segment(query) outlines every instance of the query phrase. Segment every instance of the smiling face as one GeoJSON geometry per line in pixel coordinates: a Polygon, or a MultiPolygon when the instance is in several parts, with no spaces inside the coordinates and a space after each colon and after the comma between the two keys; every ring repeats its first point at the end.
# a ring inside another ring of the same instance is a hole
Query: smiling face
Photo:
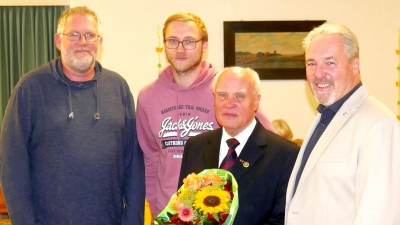
{"type": "Polygon", "coordinates": [[[359,66],[359,59],[355,58],[349,62],[348,57],[345,52],[344,47],[344,40],[340,35],[334,34],[336,35],[320,35],[314,38],[311,42],[305,53],[306,61],[306,74],[309,85],[315,97],[319,102],[321,104],[325,106],[329,106],[339,100],[352,90],[360,81],[359,66]]]}
{"type": "Polygon", "coordinates": [[[219,124],[224,127],[227,133],[233,137],[240,133],[249,126],[252,121],[259,106],[261,96],[257,93],[255,83],[251,76],[251,75],[235,69],[228,69],[221,74],[216,82],[214,92],[214,102],[216,117],[219,124]]]}
{"type": "Polygon", "coordinates": [[[81,37],[78,41],[71,41],[67,39],[67,34],[75,32],[84,35],[89,33],[98,35],[98,25],[96,20],[92,16],[83,14],[74,14],[67,18],[63,32],[65,34],[56,34],[55,39],[57,48],[61,51],[61,58],[63,66],[77,73],[84,74],[93,69],[95,61],[97,57],[98,52],[102,42],[102,37],[98,38],[96,42],[87,42],[85,37],[81,37]]]}
{"type": "MultiPolygon", "coordinates": [[[[181,73],[186,73],[196,69],[198,67],[200,67],[200,63],[202,58],[202,55],[206,50],[208,44],[207,41],[199,41],[194,49],[190,50],[186,50],[182,45],[182,43],[179,44],[178,48],[174,49],[169,49],[165,46],[166,57],[168,61],[176,72],[181,73]]],[[[202,39],[202,35],[200,30],[194,22],[190,21],[172,21],[167,25],[165,35],[165,40],[173,39],[178,41],[189,40],[197,41],[202,39]]]]}

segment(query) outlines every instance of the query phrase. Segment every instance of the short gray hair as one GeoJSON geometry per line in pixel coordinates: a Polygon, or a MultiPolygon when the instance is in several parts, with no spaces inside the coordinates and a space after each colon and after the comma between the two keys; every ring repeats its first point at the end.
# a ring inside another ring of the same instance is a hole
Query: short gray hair
{"type": "Polygon", "coordinates": [[[357,38],[351,30],[347,27],[343,25],[330,24],[326,23],[315,28],[304,38],[303,42],[303,46],[304,50],[307,50],[311,42],[315,37],[323,35],[338,35],[342,37],[344,41],[344,50],[346,54],[349,61],[350,62],[354,59],[359,57],[359,46],[357,38]]]}
{"type": "Polygon", "coordinates": [[[255,85],[255,95],[259,95],[260,94],[260,90],[261,82],[258,73],[252,69],[248,67],[247,68],[235,66],[233,67],[227,67],[223,69],[218,73],[216,75],[214,78],[212,85],[213,92],[215,95],[215,89],[217,81],[220,75],[226,72],[230,71],[236,74],[242,75],[246,74],[250,75],[251,78],[255,85]]]}

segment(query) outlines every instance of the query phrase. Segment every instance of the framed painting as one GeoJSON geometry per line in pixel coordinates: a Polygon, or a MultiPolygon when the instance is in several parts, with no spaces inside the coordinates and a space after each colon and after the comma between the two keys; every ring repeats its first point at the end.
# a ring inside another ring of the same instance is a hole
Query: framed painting
{"type": "Polygon", "coordinates": [[[257,71],[261,80],[288,79],[305,79],[305,62],[304,51],[302,47],[302,41],[312,29],[326,22],[325,20],[308,20],[304,21],[224,21],[224,67],[234,66],[249,67],[257,71]]]}

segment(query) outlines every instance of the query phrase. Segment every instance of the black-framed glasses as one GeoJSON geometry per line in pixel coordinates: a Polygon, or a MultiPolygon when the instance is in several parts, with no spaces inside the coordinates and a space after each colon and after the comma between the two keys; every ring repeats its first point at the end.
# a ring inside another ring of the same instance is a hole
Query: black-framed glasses
{"type": "Polygon", "coordinates": [[[186,50],[192,50],[196,48],[196,43],[202,41],[202,39],[195,41],[197,40],[187,40],[179,41],[175,39],[165,39],[164,42],[167,48],[170,49],[176,49],[178,48],[180,43],[181,43],[183,48],[186,50]]]}
{"type": "Polygon", "coordinates": [[[101,35],[99,35],[92,33],[81,34],[77,32],[73,32],[66,34],[62,33],[60,34],[66,35],[68,40],[73,41],[79,41],[83,35],[84,38],[85,36],[86,41],[89,42],[96,42],[100,36],[101,35]]]}

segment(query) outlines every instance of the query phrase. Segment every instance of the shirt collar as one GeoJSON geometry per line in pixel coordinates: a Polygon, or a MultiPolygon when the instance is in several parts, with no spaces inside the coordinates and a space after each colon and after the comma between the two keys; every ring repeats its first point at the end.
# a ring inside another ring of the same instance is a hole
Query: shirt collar
{"type": "Polygon", "coordinates": [[[225,141],[231,138],[235,138],[239,141],[240,145],[244,144],[253,131],[256,125],[256,121],[254,117],[253,120],[248,127],[245,128],[242,132],[237,135],[233,137],[231,137],[226,131],[224,127],[223,130],[222,139],[225,143],[225,141]]]}
{"type": "Polygon", "coordinates": [[[257,123],[255,118],[254,118],[250,125],[244,130],[239,134],[234,137],[232,137],[228,134],[226,132],[224,128],[223,127],[223,132],[221,140],[221,142],[220,155],[222,152],[222,156],[221,154],[220,157],[224,157],[226,154],[228,148],[226,141],[231,138],[236,138],[239,142],[240,143],[239,146],[237,146],[235,150],[237,154],[237,156],[239,156],[249,137],[252,133],[257,123]]]}
{"type": "Polygon", "coordinates": [[[254,118],[250,125],[244,130],[239,134],[234,137],[231,137],[225,130],[225,128],[222,128],[222,134],[220,146],[219,157],[219,164],[217,165],[221,165],[222,161],[226,155],[228,151],[229,147],[226,142],[228,139],[232,138],[236,138],[239,142],[240,143],[235,149],[237,156],[239,156],[241,152],[249,137],[253,131],[257,123],[255,118],[254,118]]]}

